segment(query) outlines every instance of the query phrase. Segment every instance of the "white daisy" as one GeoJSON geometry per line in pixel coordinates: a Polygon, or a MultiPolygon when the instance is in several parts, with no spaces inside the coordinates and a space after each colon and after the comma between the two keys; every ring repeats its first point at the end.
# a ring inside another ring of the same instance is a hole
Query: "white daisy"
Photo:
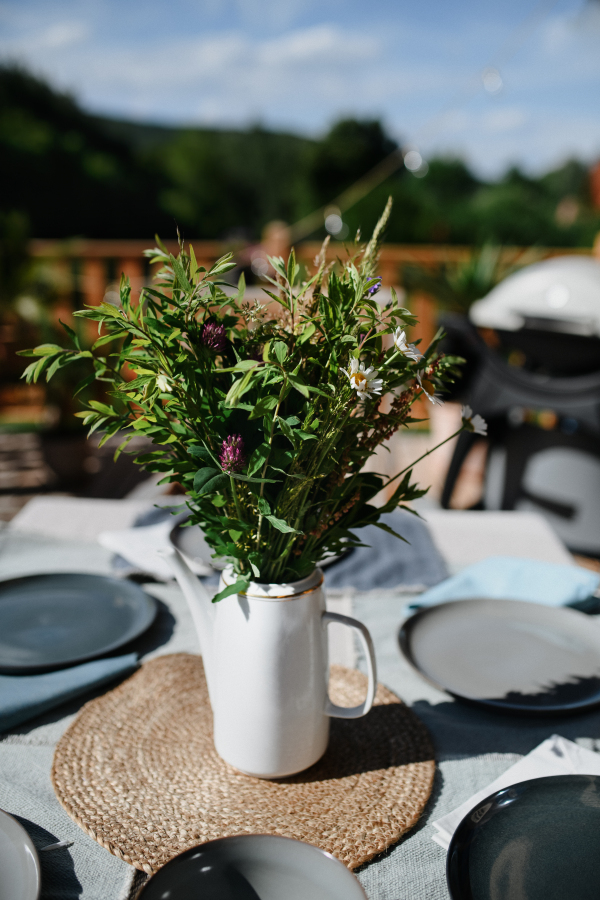
{"type": "Polygon", "coordinates": [[[160,392],[164,393],[165,392],[172,392],[172,388],[169,383],[167,377],[161,374],[157,376],[156,383],[158,388],[160,392]]]}
{"type": "Polygon", "coordinates": [[[463,422],[468,425],[468,429],[476,434],[483,436],[487,436],[487,423],[480,414],[473,415],[473,411],[469,405],[464,405],[461,412],[463,422]]]}
{"type": "Polygon", "coordinates": [[[397,327],[394,336],[394,343],[398,351],[408,358],[414,361],[417,361],[422,358],[423,354],[418,350],[414,344],[408,344],[405,331],[400,328],[402,327],[397,327]]]}
{"type": "Polygon", "coordinates": [[[471,422],[474,432],[482,436],[487,436],[487,423],[480,414],[476,414],[472,419],[471,422]]]}
{"type": "Polygon", "coordinates": [[[443,405],[444,401],[440,397],[435,394],[435,388],[432,382],[425,378],[418,372],[416,377],[422,389],[424,394],[433,405],[443,405]]]}
{"type": "Polygon", "coordinates": [[[372,367],[365,368],[365,364],[359,361],[355,358],[351,358],[350,363],[350,372],[342,368],[339,370],[345,373],[349,379],[351,387],[357,391],[357,395],[360,400],[364,400],[375,394],[381,394],[383,384],[383,380],[377,378],[378,371],[372,367]]]}

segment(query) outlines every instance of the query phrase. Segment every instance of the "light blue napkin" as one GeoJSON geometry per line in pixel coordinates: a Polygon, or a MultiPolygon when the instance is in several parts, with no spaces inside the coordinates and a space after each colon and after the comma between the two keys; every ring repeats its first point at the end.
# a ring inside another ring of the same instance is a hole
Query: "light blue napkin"
{"type": "Polygon", "coordinates": [[[600,575],[577,566],[551,563],[526,558],[506,557],[489,557],[466,568],[458,574],[443,581],[417,597],[410,605],[411,609],[430,606],[448,601],[472,598],[484,598],[531,601],[551,606],[568,605],[586,600],[592,596],[600,584],[600,575]]]}
{"type": "Polygon", "coordinates": [[[0,732],[5,731],[62,703],[128,673],[137,667],[137,653],[132,653],[122,656],[96,660],[69,668],[47,673],[31,675],[0,675],[0,732]]]}

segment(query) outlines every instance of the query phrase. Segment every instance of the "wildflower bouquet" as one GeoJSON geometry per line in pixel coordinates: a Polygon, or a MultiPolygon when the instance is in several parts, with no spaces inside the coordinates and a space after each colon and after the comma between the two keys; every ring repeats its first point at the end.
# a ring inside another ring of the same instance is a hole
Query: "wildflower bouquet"
{"type": "MultiPolygon", "coordinates": [[[[243,276],[236,292],[222,278],[234,265],[230,254],[219,259],[209,271],[197,264],[192,246],[173,257],[160,242],[145,254],[161,267],[155,286],[145,288],[138,303],[132,302],[128,280],[122,280],[119,306],[105,302],[74,314],[97,322],[100,336],[90,350],[82,350],[74,330],[64,326],[76,345],[74,351],[46,344],[24,353],[36,357],[23,375],[30,381],[53,373],[76,360],[88,357],[94,370],[82,383],[82,388],[96,380],[110,384],[110,403],[91,400],[79,415],[92,431],[103,429],[103,442],[118,432],[127,432],[117,454],[136,433],[149,436],[157,449],[137,458],[136,462],[185,488],[191,523],[200,525],[215,556],[232,563],[239,580],[217,597],[244,590],[250,580],[276,583],[291,582],[308,575],[324,556],[360,544],[353,530],[370,523],[391,532],[380,516],[426,493],[411,483],[411,470],[389,478],[362,469],[380,444],[411,421],[411,406],[420,395],[437,404],[443,382],[453,378],[457,361],[436,353],[437,338],[424,353],[407,341],[405,329],[417,320],[399,305],[395,292],[387,306],[379,306],[376,296],[381,281],[375,276],[380,237],[390,211],[389,204],[367,245],[355,243],[345,264],[326,265],[324,247],[310,277],[304,277],[292,251],[286,264],[280,257],[270,260],[275,274],[263,303],[245,301],[243,276]],[[393,481],[397,484],[388,501],[377,509],[370,501],[393,481]],[[385,412],[381,402],[385,394],[390,398],[385,412]]],[[[468,410],[460,430],[480,427],[468,410]]]]}

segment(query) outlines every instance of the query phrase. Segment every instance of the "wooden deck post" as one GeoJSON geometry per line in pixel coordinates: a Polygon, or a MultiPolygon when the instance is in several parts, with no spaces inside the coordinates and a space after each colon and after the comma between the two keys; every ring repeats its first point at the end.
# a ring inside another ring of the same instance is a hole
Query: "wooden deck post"
{"type": "Polygon", "coordinates": [[[82,283],[81,288],[84,296],[84,300],[87,305],[99,305],[103,300],[107,284],[107,276],[105,264],[103,258],[87,258],[83,260],[82,273],[82,283]]]}

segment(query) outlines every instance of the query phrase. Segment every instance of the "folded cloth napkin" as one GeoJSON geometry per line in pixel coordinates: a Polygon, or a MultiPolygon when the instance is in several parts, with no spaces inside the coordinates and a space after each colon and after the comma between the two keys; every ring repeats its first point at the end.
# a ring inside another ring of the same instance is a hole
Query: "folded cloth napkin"
{"type": "Polygon", "coordinates": [[[370,525],[354,530],[356,537],[367,546],[357,548],[340,561],[325,569],[325,584],[327,588],[336,589],[351,587],[359,591],[368,591],[375,588],[394,589],[400,588],[406,592],[416,592],[435,584],[447,577],[448,571],[445,562],[435,545],[425,522],[413,514],[399,510],[381,517],[381,521],[403,537],[403,541],[374,525],[370,525]]]}
{"type": "MultiPolygon", "coordinates": [[[[146,573],[160,581],[169,581],[173,576],[172,569],[166,561],[159,555],[159,551],[169,546],[169,535],[177,521],[167,513],[168,518],[155,524],[114,531],[101,532],[97,539],[101,545],[117,554],[113,562],[114,567],[124,574],[131,570],[146,573]]],[[[208,565],[205,570],[207,574],[212,571],[208,565]]]]}
{"type": "Polygon", "coordinates": [[[443,581],[425,592],[410,604],[410,608],[419,608],[453,600],[473,598],[484,598],[531,601],[551,606],[559,606],[581,602],[593,596],[600,584],[600,574],[575,566],[551,563],[530,559],[497,556],[482,560],[466,568],[458,574],[443,581]]]}
{"type": "Polygon", "coordinates": [[[137,666],[137,653],[130,653],[122,656],[96,660],[62,670],[32,675],[0,675],[0,732],[5,731],[62,703],[134,670],[137,666]]]}
{"type": "Polygon", "coordinates": [[[542,777],[557,775],[574,774],[600,775],[600,754],[581,747],[575,743],[560,736],[553,735],[511,767],[502,775],[486,787],[475,794],[452,812],[433,823],[438,833],[432,835],[432,839],[445,849],[448,849],[453,834],[464,817],[483,800],[497,791],[514,784],[542,777]]]}

